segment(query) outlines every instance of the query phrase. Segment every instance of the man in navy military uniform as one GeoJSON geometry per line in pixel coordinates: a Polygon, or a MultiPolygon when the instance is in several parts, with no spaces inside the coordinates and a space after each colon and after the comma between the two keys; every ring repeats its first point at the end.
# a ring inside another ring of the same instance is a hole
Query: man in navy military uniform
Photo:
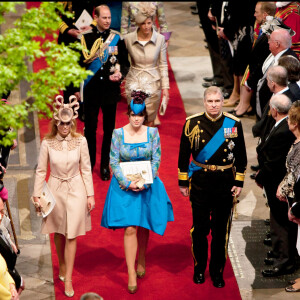
{"type": "Polygon", "coordinates": [[[110,180],[109,161],[109,156],[112,133],[115,126],[115,122],[117,103],[121,99],[120,90],[120,84],[126,75],[129,69],[128,53],[124,41],[118,32],[110,29],[111,19],[111,15],[109,7],[105,5],[101,5],[95,8],[95,18],[97,25],[91,31],[84,33],[81,38],[81,42],[83,46],[83,54],[84,58],[83,65],[95,74],[88,77],[84,83],[83,94],[85,122],[85,128],[84,132],[87,139],[92,168],[96,161],[96,137],[99,109],[101,108],[103,115],[103,133],[104,131],[101,153],[100,174],[102,180],[110,180]]]}
{"type": "Polygon", "coordinates": [[[234,197],[238,197],[242,190],[247,162],[246,152],[242,124],[238,118],[226,112],[222,112],[223,96],[220,88],[214,86],[207,88],[204,94],[204,106],[206,111],[187,118],[182,132],[178,164],[178,174],[180,190],[184,196],[189,196],[192,205],[193,225],[191,231],[193,256],[194,260],[194,282],[198,284],[205,282],[204,275],[207,263],[208,253],[208,245],[207,236],[211,230],[212,239],[211,244],[211,256],[209,270],[214,286],[220,288],[224,286],[223,272],[227,256],[227,249],[234,197]],[[193,160],[189,164],[191,155],[193,160]]]}

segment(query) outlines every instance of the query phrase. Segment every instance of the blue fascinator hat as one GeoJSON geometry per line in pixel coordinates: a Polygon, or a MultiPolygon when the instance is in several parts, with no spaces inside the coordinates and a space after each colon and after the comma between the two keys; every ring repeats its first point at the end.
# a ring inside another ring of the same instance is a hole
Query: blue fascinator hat
{"type": "Polygon", "coordinates": [[[141,90],[135,91],[134,89],[131,94],[132,99],[130,103],[131,110],[132,110],[135,115],[137,115],[141,113],[145,108],[145,99],[149,97],[150,95],[141,90]]]}

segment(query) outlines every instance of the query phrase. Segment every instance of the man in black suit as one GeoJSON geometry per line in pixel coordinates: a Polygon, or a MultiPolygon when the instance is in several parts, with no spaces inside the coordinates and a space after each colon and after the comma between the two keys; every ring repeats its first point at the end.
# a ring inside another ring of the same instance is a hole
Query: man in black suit
{"type": "Polygon", "coordinates": [[[96,161],[96,135],[99,111],[101,107],[103,115],[103,133],[104,131],[101,153],[100,174],[102,180],[110,180],[109,161],[109,154],[113,129],[115,128],[115,122],[117,103],[121,99],[120,90],[120,84],[126,75],[129,69],[128,53],[124,41],[118,32],[110,29],[111,19],[111,15],[109,7],[105,5],[101,5],[95,8],[95,20],[97,24],[91,31],[83,34],[81,40],[83,47],[83,54],[84,58],[83,65],[95,74],[89,77],[85,80],[83,94],[84,101],[85,127],[84,133],[87,139],[92,169],[96,161]]]}
{"type": "MultiPolygon", "coordinates": [[[[287,95],[292,102],[298,100],[297,95],[292,92],[289,88],[288,83],[288,75],[287,71],[284,67],[280,66],[270,66],[267,72],[266,78],[267,86],[271,95],[282,94],[287,95]]],[[[275,120],[271,116],[269,112],[270,110],[268,105],[265,106],[260,122],[259,120],[252,128],[253,136],[256,137],[260,137],[262,141],[267,137],[271,129],[275,123],[275,120]]]]}
{"type": "Polygon", "coordinates": [[[288,206],[286,202],[283,202],[276,198],[276,192],[279,184],[285,175],[286,171],[285,163],[287,154],[295,138],[293,134],[289,130],[287,120],[287,115],[292,103],[290,99],[285,94],[277,94],[272,97],[270,101],[270,112],[276,123],[269,134],[257,147],[257,153],[259,165],[259,170],[256,175],[255,181],[259,186],[264,188],[270,209],[270,227],[272,244],[273,260],[266,258],[265,261],[266,264],[273,264],[273,268],[262,271],[263,276],[268,277],[277,276],[294,272],[294,266],[297,226],[288,220],[288,206]]]}
{"type": "Polygon", "coordinates": [[[267,82],[267,71],[270,66],[274,66],[278,64],[278,59],[282,56],[291,55],[297,58],[297,56],[294,51],[290,49],[292,42],[291,36],[289,30],[283,29],[277,29],[272,32],[269,38],[269,48],[271,53],[266,59],[262,67],[263,77],[259,80],[257,85],[256,102],[256,110],[258,117],[262,117],[263,111],[272,95],[272,92],[269,90],[267,82]]]}

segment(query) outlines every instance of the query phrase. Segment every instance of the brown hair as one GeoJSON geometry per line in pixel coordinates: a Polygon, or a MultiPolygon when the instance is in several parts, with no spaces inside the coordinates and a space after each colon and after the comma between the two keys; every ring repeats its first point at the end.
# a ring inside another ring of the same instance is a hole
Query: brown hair
{"type": "Polygon", "coordinates": [[[291,124],[295,124],[297,125],[299,130],[300,130],[300,100],[296,100],[292,105],[292,106],[289,111],[288,116],[291,124]]]}
{"type": "Polygon", "coordinates": [[[105,5],[106,4],[102,4],[98,6],[97,6],[94,11],[95,15],[98,17],[100,17],[100,12],[102,7],[105,7],[109,9],[110,10],[109,6],[105,5]]]}
{"type": "MultiPolygon", "coordinates": [[[[50,123],[50,132],[44,137],[47,139],[54,139],[58,132],[58,127],[57,129],[58,123],[58,121],[54,119],[52,119],[50,123]]],[[[72,137],[79,137],[80,135],[80,134],[76,132],[77,127],[75,119],[70,121],[71,122],[70,133],[72,137]]]]}
{"type": "Polygon", "coordinates": [[[299,80],[300,78],[300,63],[298,59],[290,55],[286,55],[288,56],[283,56],[279,58],[278,63],[278,65],[285,67],[288,73],[288,80],[291,82],[295,82],[299,80]]]}
{"type": "Polygon", "coordinates": [[[276,10],[276,6],[275,2],[256,2],[260,4],[261,4],[261,12],[265,12],[266,13],[270,16],[275,16],[276,10]]]}
{"type": "MultiPolygon", "coordinates": [[[[144,117],[144,123],[148,121],[148,115],[146,109],[146,105],[144,109],[140,114],[137,115],[142,116],[144,117]]],[[[130,114],[132,111],[130,104],[129,103],[127,110],[127,114],[130,118],[130,114]]]]}

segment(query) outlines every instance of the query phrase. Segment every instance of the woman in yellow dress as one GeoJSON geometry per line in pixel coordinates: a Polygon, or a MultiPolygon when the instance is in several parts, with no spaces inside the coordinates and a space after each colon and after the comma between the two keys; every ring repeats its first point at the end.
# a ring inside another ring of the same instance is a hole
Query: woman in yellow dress
{"type": "MultiPolygon", "coordinates": [[[[6,262],[2,255],[0,253],[0,299],[3,300],[19,300],[19,295],[17,292],[14,280],[13,279],[9,273],[8,270],[6,262]]],[[[4,204],[3,201],[0,201],[0,225],[2,220],[2,219],[5,214],[4,204]]]]}

